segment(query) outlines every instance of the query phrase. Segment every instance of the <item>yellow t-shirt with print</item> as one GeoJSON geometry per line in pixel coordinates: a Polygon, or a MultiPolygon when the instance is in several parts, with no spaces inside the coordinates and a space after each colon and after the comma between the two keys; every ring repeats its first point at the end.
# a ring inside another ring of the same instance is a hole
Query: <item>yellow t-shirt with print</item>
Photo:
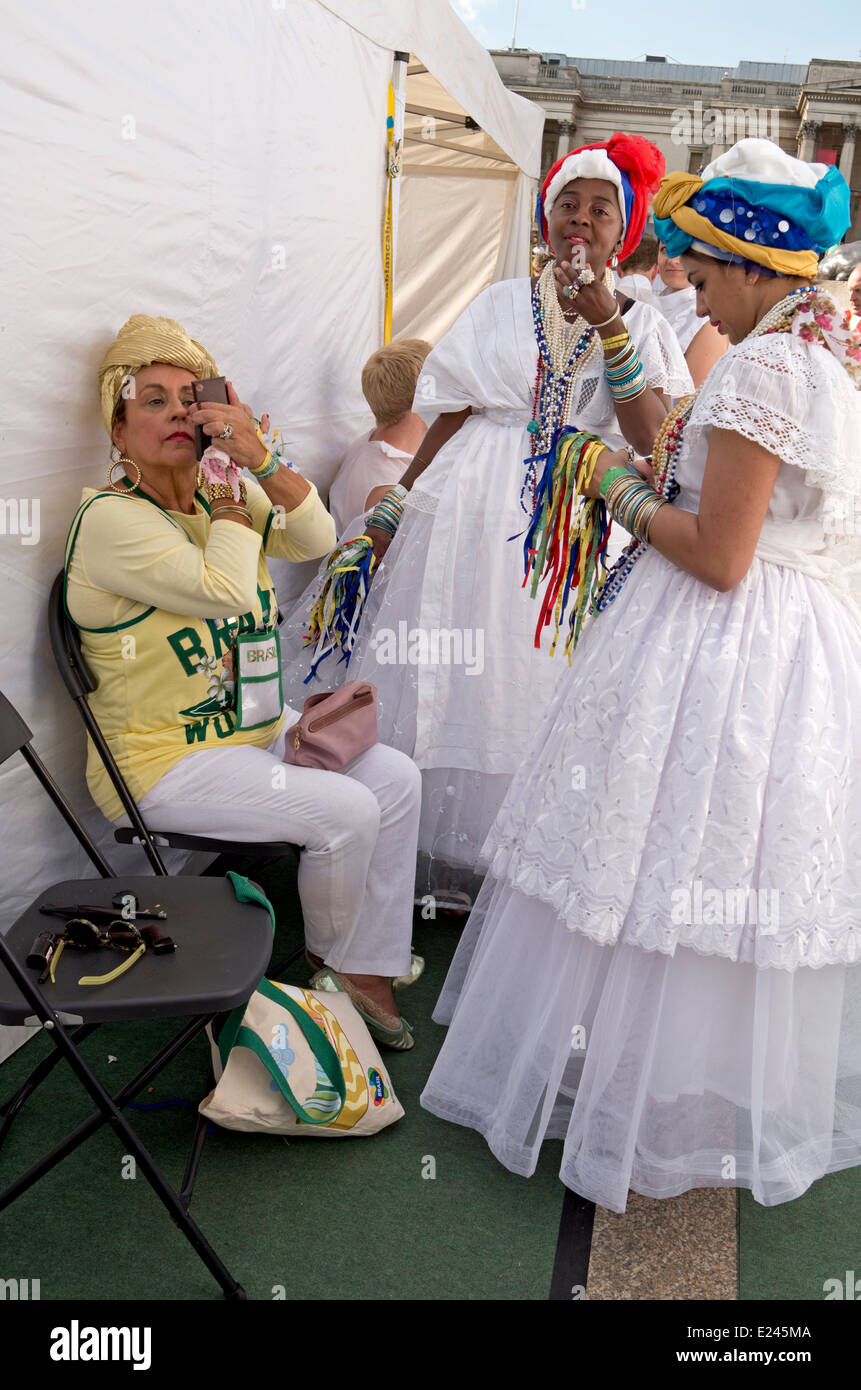
{"type": "MultiPolygon", "coordinates": [[[[266,747],[279,735],[283,715],[256,728],[236,729],[232,660],[233,639],[242,632],[272,633],[277,627],[277,602],[265,555],[291,560],[319,558],[335,546],[335,528],[314,487],[293,511],[274,510],[263,489],[249,479],[246,484],[253,529],[225,520],[212,524],[204,495],[196,494],[194,515],[167,511],[147,496],[85,489],[67,540],[65,600],[68,614],[79,628],[84,659],[98,684],[89,704],[133,797],[139,801],[185,754],[207,748],[247,745],[266,747]]],[[[124,810],[92,743],[88,740],[87,783],[95,802],[110,821],[122,816],[124,810]]]]}

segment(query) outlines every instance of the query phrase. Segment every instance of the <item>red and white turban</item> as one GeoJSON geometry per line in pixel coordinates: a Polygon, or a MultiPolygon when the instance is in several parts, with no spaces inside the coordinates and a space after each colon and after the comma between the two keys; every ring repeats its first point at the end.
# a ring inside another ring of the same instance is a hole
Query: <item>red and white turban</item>
{"type": "Polygon", "coordinates": [[[616,132],[608,141],[585,145],[563,156],[551,167],[542,185],[541,198],[541,227],[545,241],[548,236],[548,220],[553,206],[565,187],[578,178],[601,179],[614,184],[622,220],[624,240],[619,255],[620,261],[629,256],[640,242],[645,227],[649,204],[665,172],[665,158],[653,143],[639,136],[616,132]]]}

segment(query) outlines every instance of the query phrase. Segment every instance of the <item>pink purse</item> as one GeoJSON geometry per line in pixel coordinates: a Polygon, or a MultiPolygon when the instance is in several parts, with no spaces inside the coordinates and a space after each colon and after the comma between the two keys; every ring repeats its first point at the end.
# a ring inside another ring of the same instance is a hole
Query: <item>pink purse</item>
{"type": "Polygon", "coordinates": [[[377,721],[377,688],[368,682],[350,681],[335,692],[322,692],[306,698],[300,720],[286,731],[283,759],[285,763],[331,771],[339,770],[379,741],[377,721]]]}

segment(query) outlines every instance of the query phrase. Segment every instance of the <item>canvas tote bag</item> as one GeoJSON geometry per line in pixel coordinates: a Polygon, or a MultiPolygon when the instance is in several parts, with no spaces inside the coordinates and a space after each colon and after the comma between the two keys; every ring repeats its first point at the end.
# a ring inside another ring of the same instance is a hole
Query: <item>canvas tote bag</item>
{"type": "Polygon", "coordinates": [[[355,1137],[372,1134],[403,1117],[404,1112],[394,1092],[390,1078],[366,1026],[347,994],[313,991],[264,979],[248,1003],[234,1010],[227,1019],[216,1042],[211,1037],[216,1088],[200,1103],[199,1112],[215,1123],[228,1129],[320,1137],[355,1137]]]}

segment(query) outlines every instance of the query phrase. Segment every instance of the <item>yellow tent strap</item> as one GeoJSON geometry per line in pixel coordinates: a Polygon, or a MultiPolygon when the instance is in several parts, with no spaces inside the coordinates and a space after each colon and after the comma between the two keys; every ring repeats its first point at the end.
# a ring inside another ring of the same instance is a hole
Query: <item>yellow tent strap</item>
{"type": "Polygon", "coordinates": [[[393,266],[393,157],[395,152],[394,141],[394,89],[391,81],[388,86],[387,131],[387,173],[388,179],[386,207],[383,240],[383,262],[385,298],[384,303],[384,344],[390,343],[392,335],[393,266]]]}

